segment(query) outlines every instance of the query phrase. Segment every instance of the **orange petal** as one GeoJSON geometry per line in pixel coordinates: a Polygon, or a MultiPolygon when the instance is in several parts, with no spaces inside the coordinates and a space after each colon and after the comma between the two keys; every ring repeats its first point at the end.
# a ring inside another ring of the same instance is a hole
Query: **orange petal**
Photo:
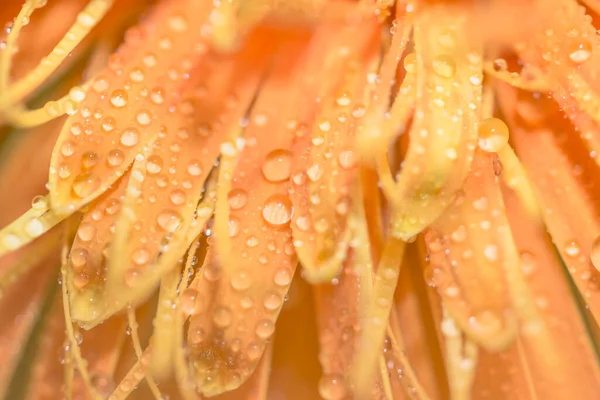
{"type": "MultiPolygon", "coordinates": [[[[246,146],[242,151],[235,171],[220,171],[220,185],[225,184],[222,180],[232,180],[229,194],[218,192],[228,197],[230,212],[229,221],[223,221],[219,213],[228,211],[218,206],[223,203],[223,195],[218,199],[215,222],[216,244],[208,254],[203,268],[204,273],[196,277],[196,290],[203,295],[209,305],[207,310],[191,318],[188,340],[192,345],[192,357],[196,380],[202,394],[215,395],[235,388],[245,381],[256,366],[263,352],[265,344],[273,334],[276,318],[294,273],[296,265],[289,226],[293,207],[287,196],[288,185],[285,180],[275,179],[271,174],[279,171],[262,169],[265,161],[273,151],[288,155],[293,141],[291,135],[282,134],[295,112],[295,96],[290,94],[289,70],[297,66],[297,61],[304,44],[303,40],[281,49],[271,71],[257,98],[244,135],[246,146]],[[288,104],[283,99],[292,99],[288,104]]],[[[224,156],[235,156],[237,151],[233,143],[225,143],[222,149],[224,156]]],[[[279,169],[290,172],[290,159],[283,157],[279,169]]]]}
{"type": "Polygon", "coordinates": [[[493,167],[494,157],[479,150],[476,154],[472,170],[463,187],[464,194],[457,198],[453,206],[427,231],[425,236],[431,264],[426,274],[437,289],[450,314],[463,331],[473,340],[485,348],[495,350],[505,348],[515,339],[517,323],[511,300],[507,279],[506,264],[517,260],[512,260],[510,237],[506,221],[502,212],[503,206],[493,167]]]}
{"type": "Polygon", "coordinates": [[[190,1],[176,2],[170,1],[161,4],[150,19],[127,37],[127,42],[117,54],[111,57],[108,67],[97,76],[87,92],[77,95],[84,98],[80,105],[80,111],[67,121],[56,145],[51,161],[50,188],[52,207],[62,213],[81,206],[97,197],[122,175],[137,155],[155,138],[159,136],[161,128],[160,120],[170,115],[169,107],[179,99],[181,88],[188,83],[185,77],[208,49],[202,45],[201,29],[194,28],[203,25],[212,5],[190,1]]]}
{"type": "Polygon", "coordinates": [[[414,119],[410,134],[410,143],[398,181],[393,189],[386,192],[395,214],[395,224],[392,228],[392,235],[406,240],[416,235],[432,222],[447,208],[462,185],[470,166],[477,132],[476,126],[481,98],[481,53],[467,46],[467,27],[459,15],[465,14],[462,10],[450,6],[426,7],[415,19],[414,37],[416,54],[417,100],[414,119]],[[447,49],[439,38],[450,34],[456,43],[453,49],[447,49]]]}
{"type": "Polygon", "coordinates": [[[311,135],[306,134],[307,126],[302,124],[295,127],[297,136],[293,152],[294,156],[292,181],[293,185],[290,194],[294,209],[292,228],[295,246],[302,265],[305,278],[314,282],[329,281],[339,272],[347,250],[350,233],[347,227],[347,219],[351,206],[354,183],[358,179],[360,157],[354,145],[354,136],[360,116],[364,111],[364,100],[367,96],[367,72],[372,71],[376,54],[368,50],[374,41],[375,24],[365,23],[361,29],[360,40],[355,40],[356,28],[344,27],[333,32],[327,27],[316,33],[317,37],[329,33],[322,47],[313,49],[315,59],[326,57],[324,64],[328,67],[323,71],[320,64],[317,72],[308,68],[307,75],[317,82],[324,84],[315,90],[318,95],[329,99],[319,106],[320,110],[315,121],[312,108],[317,106],[309,101],[299,111],[302,123],[313,122],[311,135]],[[320,55],[321,50],[327,55],[320,55]]]}
{"type": "Polygon", "coordinates": [[[527,399],[534,398],[598,398],[599,384],[599,371],[594,348],[576,302],[573,297],[561,263],[556,254],[543,227],[528,219],[526,211],[512,192],[504,190],[510,224],[521,257],[520,263],[544,323],[539,330],[522,330],[518,342],[509,349],[498,354],[480,353],[473,395],[490,398],[503,397],[510,393],[511,398],[527,399]],[[577,336],[581,340],[563,340],[577,336]]]}
{"type": "Polygon", "coordinates": [[[541,207],[543,220],[562,259],[567,266],[573,280],[595,318],[599,319],[600,311],[599,293],[600,285],[600,275],[589,259],[593,242],[600,232],[600,224],[597,217],[599,212],[597,199],[600,194],[600,186],[597,179],[598,167],[589,156],[585,145],[572,125],[564,119],[556,104],[546,99],[538,99],[533,95],[515,91],[504,86],[498,86],[500,104],[508,122],[516,151],[531,181],[541,207]]]}

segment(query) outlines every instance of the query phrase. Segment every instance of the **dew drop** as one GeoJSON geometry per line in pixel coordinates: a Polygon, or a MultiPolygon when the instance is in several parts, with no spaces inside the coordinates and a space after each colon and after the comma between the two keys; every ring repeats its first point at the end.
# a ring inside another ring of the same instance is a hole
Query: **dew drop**
{"type": "Polygon", "coordinates": [[[77,231],[77,234],[78,238],[84,242],[88,242],[95,238],[96,232],[96,228],[94,224],[87,222],[83,222],[85,223],[81,223],[77,231]]]}
{"type": "Polygon", "coordinates": [[[171,210],[166,209],[161,211],[157,217],[157,222],[160,227],[167,231],[172,233],[176,231],[182,221],[182,217],[177,211],[171,210]]]}
{"type": "Polygon", "coordinates": [[[112,117],[104,117],[101,124],[103,130],[106,132],[110,132],[110,131],[114,130],[116,124],[116,120],[112,117]]]}
{"type": "Polygon", "coordinates": [[[343,377],[341,374],[324,374],[319,381],[318,388],[319,393],[324,400],[340,400],[346,397],[348,391],[343,377]]]}
{"type": "Polygon", "coordinates": [[[72,190],[77,197],[83,198],[91,194],[100,187],[100,179],[95,175],[91,173],[87,172],[78,175],[75,178],[72,185],[72,190]]]}
{"type": "Polygon", "coordinates": [[[417,63],[416,54],[414,53],[409,53],[404,59],[403,64],[405,69],[407,73],[411,74],[415,74],[417,69],[417,63]]]}
{"type": "Polygon", "coordinates": [[[161,172],[163,165],[163,160],[160,156],[154,155],[151,156],[147,158],[146,169],[148,173],[153,174],[157,174],[161,172]]]}
{"type": "Polygon", "coordinates": [[[219,306],[215,308],[213,316],[213,321],[217,327],[221,328],[225,328],[231,324],[232,320],[232,313],[229,307],[223,306],[219,306]]]}
{"type": "Polygon", "coordinates": [[[181,294],[179,301],[180,306],[181,310],[185,315],[190,316],[196,314],[199,310],[197,302],[198,298],[198,294],[199,294],[197,290],[193,288],[186,288],[181,294]]]}
{"type": "Polygon", "coordinates": [[[278,309],[282,304],[282,299],[280,295],[276,292],[273,291],[266,294],[263,303],[264,307],[268,310],[273,311],[278,309]]]}
{"type": "Polygon", "coordinates": [[[591,42],[585,38],[581,38],[570,45],[568,50],[569,54],[569,58],[573,63],[577,64],[581,64],[590,59],[592,55],[592,50],[593,50],[591,42]]]}
{"type": "Polygon", "coordinates": [[[272,321],[268,320],[262,320],[257,323],[257,324],[255,328],[255,332],[257,336],[264,340],[269,339],[267,338],[271,337],[274,332],[275,328],[275,326],[272,321]]]}
{"type": "Polygon", "coordinates": [[[112,91],[110,98],[110,102],[113,106],[117,108],[121,108],[126,106],[128,102],[128,97],[127,93],[123,90],[119,89],[112,91]]]}
{"type": "Polygon", "coordinates": [[[286,180],[290,177],[292,166],[292,155],[288,150],[279,149],[271,152],[267,155],[262,166],[262,173],[267,180],[271,182],[278,182],[286,180]]]}
{"type": "Polygon", "coordinates": [[[91,169],[97,165],[98,159],[98,154],[90,151],[83,154],[81,160],[81,165],[82,169],[87,170],[91,169]]]}
{"type": "Polygon", "coordinates": [[[285,286],[289,285],[292,279],[292,274],[290,270],[286,268],[280,268],[275,272],[274,279],[275,284],[279,286],[285,286]]]}
{"type": "Polygon", "coordinates": [[[444,78],[451,78],[455,75],[456,71],[456,66],[455,62],[452,57],[445,55],[440,55],[435,57],[432,64],[432,68],[437,75],[444,78]]]}
{"type": "Polygon", "coordinates": [[[61,147],[61,154],[65,157],[69,157],[74,154],[76,147],[74,143],[70,141],[65,141],[61,147]]]}
{"type": "Polygon", "coordinates": [[[145,126],[150,124],[151,122],[152,117],[150,113],[148,111],[142,110],[136,116],[136,120],[140,125],[145,126]]]}
{"type": "Polygon", "coordinates": [[[197,160],[192,160],[188,166],[187,168],[187,172],[191,175],[193,176],[197,176],[201,175],[202,171],[202,164],[197,160]]]}
{"type": "Polygon", "coordinates": [[[174,189],[170,194],[169,198],[171,202],[175,205],[180,205],[184,203],[186,198],[185,192],[183,190],[179,189],[174,189]]]}
{"type": "Polygon", "coordinates": [[[358,156],[355,151],[351,149],[346,149],[348,150],[344,150],[339,154],[338,159],[338,161],[341,167],[348,170],[353,168],[357,165],[358,161],[358,156]]]}
{"type": "Polygon", "coordinates": [[[252,284],[252,279],[250,275],[245,271],[239,271],[232,274],[231,280],[231,285],[235,291],[243,291],[249,289],[252,284]]]}
{"type": "Polygon", "coordinates": [[[138,265],[143,265],[147,264],[150,260],[151,255],[149,250],[145,247],[139,247],[133,250],[131,258],[134,263],[138,265]]]}
{"type": "Polygon", "coordinates": [[[121,135],[120,140],[121,144],[127,147],[132,147],[138,144],[139,138],[139,134],[137,130],[133,128],[128,128],[123,131],[121,135]]]}
{"type": "Polygon", "coordinates": [[[507,144],[509,137],[509,130],[506,124],[501,120],[497,118],[488,118],[481,121],[478,128],[479,139],[478,140],[479,147],[486,152],[499,152],[507,144]]]}
{"type": "Polygon", "coordinates": [[[580,247],[578,242],[574,240],[573,240],[566,242],[564,250],[567,255],[571,257],[577,257],[580,253],[580,247]]]}
{"type": "Polygon", "coordinates": [[[37,210],[41,210],[46,209],[48,205],[46,200],[44,196],[43,196],[37,195],[39,196],[35,196],[32,200],[32,208],[36,209],[37,210]]]}
{"type": "Polygon", "coordinates": [[[228,194],[228,204],[232,210],[237,210],[243,208],[247,204],[248,196],[246,191],[240,188],[231,190],[228,194]]]}
{"type": "Polygon", "coordinates": [[[263,217],[266,222],[274,226],[279,226],[287,224],[291,220],[293,213],[293,206],[288,196],[277,194],[269,197],[265,202],[262,212],[263,217]]]}
{"type": "Polygon", "coordinates": [[[74,268],[79,269],[86,265],[89,256],[87,251],[85,249],[81,248],[77,248],[72,250],[70,257],[71,264],[74,268]]]}
{"type": "Polygon", "coordinates": [[[124,152],[118,149],[113,149],[108,153],[107,158],[107,162],[109,166],[113,167],[117,167],[121,165],[125,160],[125,157],[124,152]]]}

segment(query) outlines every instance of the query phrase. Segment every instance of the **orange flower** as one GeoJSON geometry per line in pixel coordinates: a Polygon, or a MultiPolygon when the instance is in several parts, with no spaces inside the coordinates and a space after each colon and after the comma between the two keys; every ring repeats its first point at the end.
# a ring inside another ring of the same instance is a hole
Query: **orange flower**
{"type": "Polygon", "coordinates": [[[249,1],[161,0],[151,6],[142,0],[50,2],[29,0],[9,26],[0,48],[0,169],[4,228],[0,232],[0,360],[0,395],[6,398],[197,398],[214,396],[224,399],[389,399],[590,399],[600,396],[600,370],[597,357],[600,275],[599,209],[600,115],[600,42],[592,22],[600,8],[590,1],[584,9],[574,0],[485,1],[249,1]],[[50,164],[46,196],[43,192],[46,164],[50,164]],[[29,208],[23,203],[37,193],[29,208]]]}

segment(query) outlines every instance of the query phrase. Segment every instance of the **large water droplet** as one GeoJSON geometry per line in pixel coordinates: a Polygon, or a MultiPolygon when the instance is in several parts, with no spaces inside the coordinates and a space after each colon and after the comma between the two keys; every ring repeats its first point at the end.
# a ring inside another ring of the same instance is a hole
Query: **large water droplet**
{"type": "Polygon", "coordinates": [[[75,195],[81,198],[88,196],[100,187],[100,180],[97,176],[89,172],[80,174],[74,179],[72,186],[72,190],[75,195]]]}
{"type": "Polygon", "coordinates": [[[112,91],[110,98],[110,102],[113,106],[117,108],[121,108],[126,106],[128,102],[128,97],[127,93],[123,90],[119,89],[112,91]]]}
{"type": "Polygon", "coordinates": [[[293,206],[288,196],[277,194],[269,197],[265,202],[262,212],[264,220],[270,224],[276,226],[280,226],[289,223],[293,214],[293,206]]]}
{"type": "Polygon", "coordinates": [[[248,199],[248,195],[246,191],[240,188],[231,190],[228,194],[228,201],[229,205],[232,210],[237,210],[243,208],[246,204],[248,199]]]}
{"type": "Polygon", "coordinates": [[[480,122],[478,130],[479,137],[478,144],[481,149],[487,152],[499,152],[507,144],[509,137],[509,130],[506,124],[502,120],[495,118],[487,118],[480,122]]]}
{"type": "Polygon", "coordinates": [[[292,155],[288,150],[279,149],[271,152],[267,155],[262,166],[262,173],[267,180],[273,182],[278,182],[286,180],[290,177],[292,166],[292,155]]]}
{"type": "Polygon", "coordinates": [[[132,128],[128,128],[123,131],[121,135],[120,140],[121,144],[122,144],[127,147],[132,147],[138,144],[139,140],[139,133],[136,129],[132,128]]]}
{"type": "Polygon", "coordinates": [[[169,232],[175,232],[181,223],[182,219],[181,215],[176,211],[172,210],[164,209],[166,210],[161,211],[157,217],[157,222],[160,227],[169,232]]]}

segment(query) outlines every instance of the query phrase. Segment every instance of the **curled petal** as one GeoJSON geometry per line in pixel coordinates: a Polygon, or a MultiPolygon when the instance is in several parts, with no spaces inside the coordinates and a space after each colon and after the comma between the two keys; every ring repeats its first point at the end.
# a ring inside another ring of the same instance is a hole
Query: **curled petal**
{"type": "Polygon", "coordinates": [[[201,30],[193,28],[204,23],[210,8],[209,4],[191,1],[175,2],[165,2],[147,22],[138,28],[135,35],[128,35],[128,43],[116,54],[111,57],[108,67],[97,75],[87,92],[80,91],[74,95],[80,99],[79,112],[70,118],[64,126],[52,156],[49,181],[52,208],[59,213],[66,213],[83,205],[97,197],[122,175],[136,158],[161,132],[160,119],[169,115],[169,106],[179,97],[182,85],[188,81],[183,78],[208,49],[202,46],[201,30]],[[173,70],[173,60],[178,60],[178,68],[173,70]],[[183,45],[196,42],[196,47],[183,45]]]}
{"type": "Polygon", "coordinates": [[[465,16],[461,10],[445,6],[427,8],[416,18],[414,30],[417,74],[415,115],[410,134],[410,143],[404,163],[393,192],[387,194],[396,215],[392,234],[406,240],[416,235],[439,216],[449,205],[464,181],[472,160],[481,95],[481,54],[467,47],[465,16]],[[456,48],[449,50],[442,45],[438,38],[449,33],[455,38],[456,48]]]}

